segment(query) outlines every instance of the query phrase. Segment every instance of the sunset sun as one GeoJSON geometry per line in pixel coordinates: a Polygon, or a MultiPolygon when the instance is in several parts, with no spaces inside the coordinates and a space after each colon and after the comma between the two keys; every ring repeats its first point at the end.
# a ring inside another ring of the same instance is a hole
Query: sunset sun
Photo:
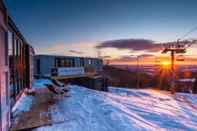
{"type": "Polygon", "coordinates": [[[169,67],[170,63],[169,61],[162,61],[161,64],[162,66],[169,67]]]}

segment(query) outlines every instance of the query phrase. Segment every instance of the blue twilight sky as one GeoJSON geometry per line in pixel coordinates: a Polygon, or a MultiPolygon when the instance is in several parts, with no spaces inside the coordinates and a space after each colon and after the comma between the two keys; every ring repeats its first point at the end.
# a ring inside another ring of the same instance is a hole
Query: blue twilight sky
{"type": "MultiPolygon", "coordinates": [[[[25,37],[35,48],[37,53],[69,54],[72,55],[69,50],[74,50],[83,52],[87,56],[95,56],[96,54],[94,47],[97,43],[108,40],[113,40],[133,38],[137,38],[150,39],[156,41],[171,41],[175,40],[189,30],[197,25],[197,0],[4,0],[9,13],[25,37]]],[[[197,30],[188,36],[190,38],[197,38],[197,30]]],[[[112,54],[124,53],[116,51],[112,50],[112,54]]],[[[110,52],[109,52],[104,55],[110,55],[110,52]]]]}

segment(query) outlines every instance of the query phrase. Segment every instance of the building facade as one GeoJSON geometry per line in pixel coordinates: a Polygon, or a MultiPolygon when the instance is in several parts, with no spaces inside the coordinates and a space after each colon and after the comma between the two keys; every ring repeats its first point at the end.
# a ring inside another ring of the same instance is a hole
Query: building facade
{"type": "Polygon", "coordinates": [[[31,83],[33,79],[33,58],[34,52],[33,48],[29,45],[12,20],[8,15],[5,7],[2,1],[3,0],[0,0],[0,131],[8,131],[10,127],[11,123],[10,122],[11,110],[12,108],[23,92],[25,88],[31,88],[31,83]]]}
{"type": "Polygon", "coordinates": [[[9,47],[8,51],[9,57],[10,80],[9,82],[10,86],[9,91],[10,93],[11,107],[15,104],[17,100],[20,96],[25,88],[31,88],[31,84],[33,77],[33,69],[32,64],[34,52],[33,48],[29,45],[12,20],[9,16],[8,19],[8,47],[9,47]]]}
{"type": "Polygon", "coordinates": [[[68,56],[64,56],[46,55],[35,55],[34,58],[34,75],[37,76],[49,76],[51,75],[51,71],[53,68],[68,67],[84,67],[86,69],[93,70],[97,73],[101,72],[102,70],[103,65],[103,61],[100,59],[96,58],[80,57],[68,56]]]}
{"type": "Polygon", "coordinates": [[[9,92],[9,73],[8,56],[8,51],[7,34],[8,29],[7,26],[7,15],[6,10],[2,1],[0,1],[0,119],[0,131],[8,131],[10,124],[10,109],[9,92]]]}

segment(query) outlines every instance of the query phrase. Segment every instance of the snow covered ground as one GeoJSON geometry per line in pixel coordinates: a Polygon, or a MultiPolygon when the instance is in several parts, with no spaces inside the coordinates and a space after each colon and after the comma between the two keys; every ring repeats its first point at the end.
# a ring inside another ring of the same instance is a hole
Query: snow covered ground
{"type": "MultiPolygon", "coordinates": [[[[154,131],[163,130],[197,130],[197,96],[189,94],[179,93],[173,96],[165,92],[158,91],[152,90],[137,90],[118,88],[110,87],[108,93],[96,91],[82,87],[74,85],[69,85],[70,91],[69,93],[70,97],[66,97],[61,100],[51,108],[52,112],[52,119],[56,119],[59,117],[64,117],[65,121],[63,123],[55,124],[48,126],[40,127],[33,130],[36,131],[99,131],[116,131],[147,130],[156,130],[154,131]]],[[[45,80],[35,80],[34,83],[34,87],[39,88],[43,88],[43,83],[50,82],[45,80]]],[[[27,110],[29,105],[31,104],[26,104],[25,108],[20,103],[16,110],[27,110]]],[[[29,99],[26,99],[27,103],[29,103],[29,99]]],[[[25,105],[25,100],[22,101],[25,105]]]]}

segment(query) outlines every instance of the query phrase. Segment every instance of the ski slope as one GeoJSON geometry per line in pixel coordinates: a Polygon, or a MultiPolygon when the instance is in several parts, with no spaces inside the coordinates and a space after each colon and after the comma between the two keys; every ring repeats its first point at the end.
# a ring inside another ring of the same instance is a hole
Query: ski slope
{"type": "MultiPolygon", "coordinates": [[[[150,130],[154,131],[163,130],[197,130],[197,96],[195,95],[180,93],[173,96],[166,92],[159,91],[153,90],[139,90],[118,88],[110,87],[108,93],[96,91],[82,87],[74,85],[69,85],[70,92],[69,93],[70,97],[66,97],[62,99],[51,108],[52,114],[52,119],[57,119],[60,117],[65,119],[64,123],[54,124],[49,126],[39,127],[33,131],[97,131],[125,131],[138,130],[143,131],[150,130]]],[[[41,84],[49,81],[43,81],[35,81],[34,86],[38,86],[36,88],[45,87],[41,84]]],[[[18,109],[20,112],[20,105],[18,109]]],[[[29,108],[26,107],[25,110],[29,108]]]]}

